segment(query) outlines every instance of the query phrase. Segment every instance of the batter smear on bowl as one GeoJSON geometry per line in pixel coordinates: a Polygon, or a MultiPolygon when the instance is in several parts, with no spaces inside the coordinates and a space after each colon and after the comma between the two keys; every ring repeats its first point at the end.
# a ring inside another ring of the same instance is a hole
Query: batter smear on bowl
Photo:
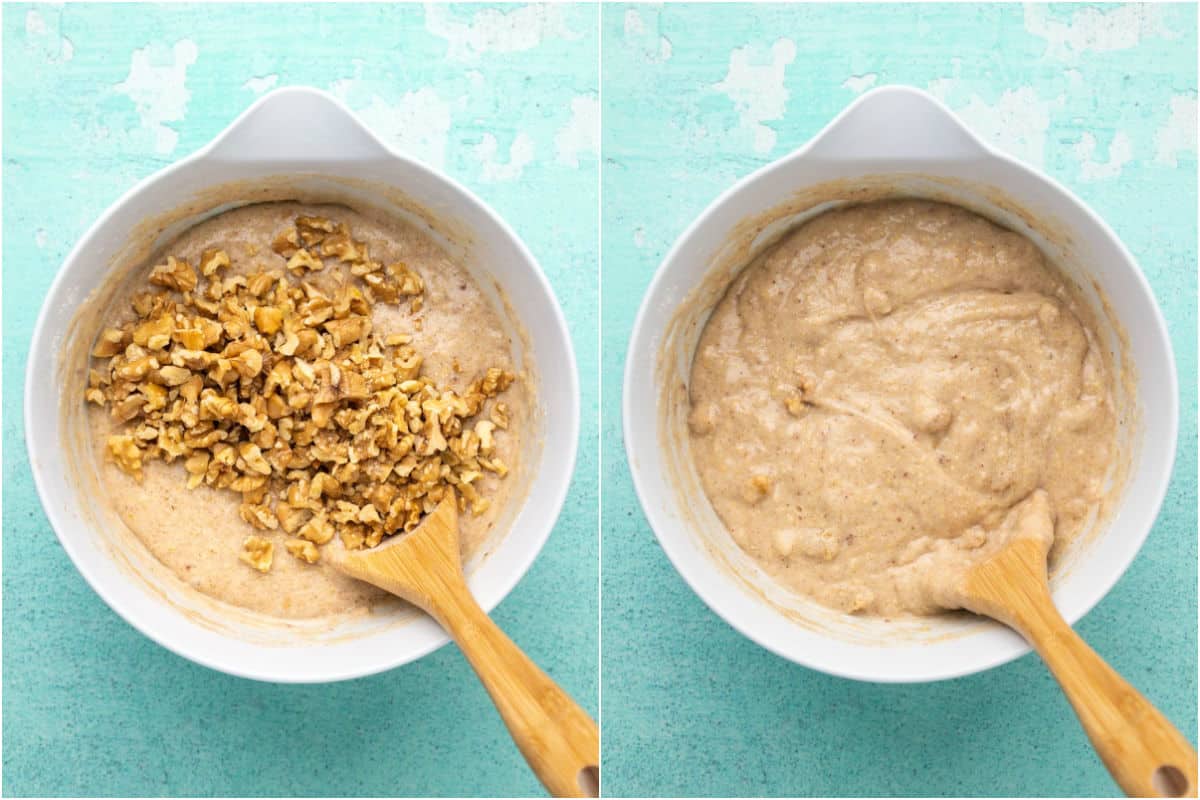
{"type": "Polygon", "coordinates": [[[715,309],[701,337],[690,376],[689,445],[706,495],[737,544],[782,585],[837,610],[883,616],[934,614],[965,570],[1003,545],[1024,505],[1044,491],[1056,518],[1050,564],[1091,524],[1110,488],[1117,451],[1114,371],[1093,314],[1074,285],[1027,239],[960,207],[926,201],[890,200],[831,210],[803,224],[742,272],[715,309]]]}
{"type": "Polygon", "coordinates": [[[497,314],[465,270],[452,262],[431,238],[411,225],[338,207],[269,202],[220,214],[183,234],[128,288],[95,344],[88,391],[93,446],[104,462],[103,483],[120,516],[156,557],[192,586],[223,601],[275,616],[311,618],[370,606],[384,595],[376,589],[338,574],[321,556],[326,547],[363,548],[412,529],[451,490],[459,497],[464,559],[480,547],[511,490],[506,475],[517,464],[519,430],[528,409],[512,362],[512,343],[497,314]]]}

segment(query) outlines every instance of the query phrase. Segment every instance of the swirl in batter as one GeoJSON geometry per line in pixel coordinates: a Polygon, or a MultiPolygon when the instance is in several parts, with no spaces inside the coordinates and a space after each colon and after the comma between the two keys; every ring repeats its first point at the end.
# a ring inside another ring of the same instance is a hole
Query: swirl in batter
{"type": "Polygon", "coordinates": [[[1111,356],[1100,343],[1094,316],[1076,289],[1028,239],[957,206],[914,200],[890,200],[833,210],[808,221],[741,273],[715,310],[702,335],[691,372],[690,447],[706,494],[738,545],[784,586],[837,610],[883,616],[938,613],[952,583],[972,565],[1002,545],[1022,504],[1043,489],[1056,519],[1051,562],[1089,525],[1109,488],[1116,451],[1117,412],[1111,356]]]}

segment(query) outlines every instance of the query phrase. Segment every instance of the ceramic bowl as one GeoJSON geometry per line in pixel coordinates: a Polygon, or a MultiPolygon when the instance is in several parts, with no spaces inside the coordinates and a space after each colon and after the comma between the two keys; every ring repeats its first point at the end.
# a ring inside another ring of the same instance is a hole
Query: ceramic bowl
{"type": "Polygon", "coordinates": [[[529,568],[549,535],[564,501],[575,460],[579,425],[578,380],[571,343],[562,313],[537,262],[515,233],[479,199],[455,181],[386,147],[337,100],[318,90],[288,87],[262,97],[208,146],[141,182],[112,205],[80,240],[56,275],[37,322],[29,354],[24,413],[31,467],[44,509],[66,552],[85,579],[113,610],[150,638],[192,661],[235,675],[278,682],[325,682],[367,675],[407,663],[444,645],[448,639],[433,621],[409,608],[330,622],[275,620],[215,602],[168,573],[104,506],[95,489],[96,462],[85,443],[81,388],[96,323],[87,319],[119,273],[139,264],[185,229],[225,209],[255,201],[292,199],[363,204],[402,216],[427,231],[464,265],[513,326],[517,365],[533,367],[536,414],[526,435],[520,470],[524,499],[499,516],[496,535],[467,566],[471,590],[486,611],[495,607],[529,568]]]}
{"type": "Polygon", "coordinates": [[[1147,282],[1131,254],[1096,214],[1062,185],[979,141],[948,109],[923,91],[889,86],[862,95],[804,147],[745,178],[714,201],[678,239],[658,269],[635,321],[626,364],[623,401],[625,446],[636,490],[650,524],[674,567],[710,608],[743,634],[786,659],[835,675],[877,682],[916,682],[951,678],[988,669],[1029,652],[1023,640],[1001,625],[966,615],[890,621],[839,614],[781,589],[734,544],[701,490],[688,453],[685,418],[687,382],[695,347],[708,315],[738,270],[785,232],[811,216],[846,202],[889,196],[926,197],[963,205],[1031,238],[1071,277],[1110,328],[1101,332],[1118,368],[1134,378],[1124,406],[1133,410],[1118,433],[1130,465],[1115,511],[1067,552],[1052,581],[1053,597],[1066,619],[1073,624],[1103,598],[1133,560],[1151,528],[1166,491],[1174,459],[1178,425],[1177,378],[1166,326],[1147,282]]]}

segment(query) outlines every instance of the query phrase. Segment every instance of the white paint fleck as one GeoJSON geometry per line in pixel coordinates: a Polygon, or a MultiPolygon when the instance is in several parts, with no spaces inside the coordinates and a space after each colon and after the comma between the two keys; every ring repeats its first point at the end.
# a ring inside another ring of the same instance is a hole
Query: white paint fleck
{"type": "Polygon", "coordinates": [[[26,15],[25,24],[25,30],[27,35],[33,36],[42,35],[48,32],[45,21],[41,15],[37,10],[29,10],[26,15]]]}
{"type": "Polygon", "coordinates": [[[1156,150],[1155,162],[1174,167],[1178,165],[1178,154],[1185,152],[1197,153],[1197,97],[1194,93],[1173,96],[1170,101],[1170,114],[1166,123],[1156,131],[1154,138],[1156,150]]]}
{"type": "Polygon", "coordinates": [[[952,73],[953,77],[933,79],[926,85],[929,91],[948,105],[951,105],[950,97],[958,91],[961,81],[962,58],[958,57],[951,58],[952,73]]]}
{"type": "Polygon", "coordinates": [[[762,123],[783,118],[789,93],[784,84],[786,68],[795,58],[796,46],[790,39],[780,38],[771,46],[769,62],[765,63],[752,46],[737,48],[731,52],[728,72],[724,79],[711,88],[730,97],[740,120],[740,127],[752,133],[754,151],[761,154],[769,153],[775,145],[777,138],[776,130],[762,123]]]}
{"type": "Polygon", "coordinates": [[[1124,165],[1133,159],[1133,146],[1130,138],[1124,131],[1119,131],[1113,136],[1108,149],[1108,161],[1102,162],[1094,159],[1097,141],[1091,133],[1085,132],[1082,136],[1080,142],[1075,145],[1074,151],[1080,162],[1080,178],[1088,182],[1113,178],[1119,176],[1124,165]]]}
{"type": "Polygon", "coordinates": [[[48,242],[48,231],[42,228],[38,228],[35,233],[35,241],[38,248],[45,248],[48,242]]]}
{"type": "Polygon", "coordinates": [[[652,31],[637,9],[631,9],[626,11],[624,19],[624,33],[629,47],[639,54],[647,63],[662,63],[670,59],[673,52],[672,44],[667,37],[658,35],[656,23],[652,31]]]}
{"type": "Polygon", "coordinates": [[[128,96],[135,104],[142,127],[153,134],[156,152],[164,155],[173,152],[178,140],[178,133],[166,123],[184,119],[190,94],[186,86],[187,68],[195,62],[198,56],[198,48],[192,40],[184,39],[175,43],[170,61],[160,56],[162,48],[151,45],[135,51],[132,56],[130,71],[125,81],[114,87],[116,92],[128,96]]]}
{"type": "Polygon", "coordinates": [[[475,12],[469,23],[456,19],[450,6],[432,2],[425,7],[426,30],[448,42],[447,58],[452,61],[475,62],[483,53],[509,53],[531,50],[547,39],[575,40],[581,35],[570,30],[566,22],[563,5],[556,3],[535,4],[517,7],[510,11],[489,8],[475,12]]]}
{"type": "Polygon", "coordinates": [[[1084,86],[1083,74],[1077,69],[1065,69],[1063,75],[1067,78],[1069,86],[1073,91],[1078,91],[1083,90],[1084,86]]]}
{"type": "Polygon", "coordinates": [[[959,91],[959,81],[956,77],[933,80],[928,85],[930,92],[948,104],[970,129],[985,140],[1005,151],[1035,166],[1044,166],[1045,144],[1052,111],[1065,105],[1065,97],[1061,95],[1052,100],[1043,100],[1032,87],[1023,87],[1013,90],[1006,90],[994,104],[990,104],[975,94],[971,94],[965,102],[954,103],[954,96],[959,91]]]}
{"type": "Polygon", "coordinates": [[[271,89],[278,83],[279,77],[277,74],[268,74],[270,75],[251,77],[243,83],[243,88],[248,89],[256,95],[260,95],[271,89]]]}
{"type": "Polygon", "coordinates": [[[640,249],[646,247],[646,236],[645,227],[639,226],[633,230],[633,242],[634,246],[640,249]]]}
{"type": "Polygon", "coordinates": [[[844,81],[841,86],[850,90],[856,94],[860,94],[875,85],[879,76],[875,73],[867,73],[862,75],[851,76],[844,81]]]}
{"type": "Polygon", "coordinates": [[[470,82],[474,90],[479,90],[486,86],[487,81],[485,76],[480,70],[467,70],[464,74],[470,82]]]}
{"type": "Polygon", "coordinates": [[[474,149],[474,154],[482,166],[481,179],[486,182],[506,182],[518,179],[527,165],[532,162],[534,154],[534,143],[531,137],[523,132],[519,132],[514,138],[510,146],[507,163],[501,163],[497,160],[498,144],[496,137],[486,132],[474,149]]]}
{"type": "Polygon", "coordinates": [[[31,9],[25,14],[25,31],[28,44],[40,52],[45,61],[50,64],[69,62],[74,56],[74,45],[66,36],[61,36],[59,28],[60,12],[52,7],[54,14],[54,21],[51,25],[37,9],[31,9]]]}
{"type": "Polygon", "coordinates": [[[426,87],[405,93],[398,102],[392,103],[366,89],[358,77],[335,81],[331,86],[331,92],[353,109],[373,132],[386,142],[430,165],[440,168],[444,166],[447,139],[451,125],[452,106],[440,97],[435,89],[426,87]]]}
{"type": "Polygon", "coordinates": [[[600,145],[600,105],[597,97],[590,95],[580,95],[571,100],[571,116],[567,123],[555,134],[555,143],[558,163],[577,168],[580,161],[579,156],[583,153],[598,154],[600,145]]]}
{"type": "Polygon", "coordinates": [[[1069,22],[1052,19],[1049,8],[1044,3],[1027,3],[1024,7],[1024,25],[1029,33],[1048,42],[1044,56],[1074,63],[1080,54],[1088,51],[1102,52],[1126,49],[1136,46],[1143,38],[1156,36],[1169,39],[1177,38],[1179,34],[1170,30],[1165,20],[1162,6],[1155,4],[1126,4],[1103,7],[1083,7],[1072,13],[1069,22]]]}
{"type": "Polygon", "coordinates": [[[624,19],[624,32],[626,37],[630,37],[643,34],[645,33],[645,24],[641,17],[640,13],[635,9],[631,9],[626,11],[624,19]]]}
{"type": "Polygon", "coordinates": [[[928,82],[927,89],[930,93],[944,102],[949,105],[949,95],[953,93],[958,84],[958,78],[937,78],[928,82]]]}

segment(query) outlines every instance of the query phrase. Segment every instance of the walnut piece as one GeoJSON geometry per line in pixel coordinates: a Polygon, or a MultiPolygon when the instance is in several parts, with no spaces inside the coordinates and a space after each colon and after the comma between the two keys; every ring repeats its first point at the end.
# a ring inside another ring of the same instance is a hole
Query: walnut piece
{"type": "Polygon", "coordinates": [[[273,543],[266,539],[256,535],[252,535],[245,538],[243,542],[242,551],[239,556],[240,560],[262,573],[268,572],[272,565],[274,549],[273,543]]]}
{"type": "Polygon", "coordinates": [[[748,504],[756,504],[764,499],[770,493],[772,486],[772,480],[766,475],[757,474],[752,476],[744,487],[742,494],[743,500],[748,504]]]}
{"type": "Polygon", "coordinates": [[[211,249],[203,252],[200,260],[201,272],[206,277],[215,275],[218,270],[231,266],[231,261],[226,251],[211,249]]]}
{"type": "Polygon", "coordinates": [[[336,536],[350,549],[377,545],[384,537],[411,530],[450,492],[455,492],[460,509],[481,515],[491,504],[476,487],[485,472],[503,478],[509,469],[497,455],[496,439],[509,425],[509,408],[497,399],[516,378],[502,368],[489,368],[461,393],[434,383],[422,373],[423,358],[407,334],[379,335],[371,326],[374,303],[407,300],[415,313],[425,289],[422,277],[401,262],[383,267],[341,222],[315,217],[296,217],[294,226],[275,235],[271,248],[278,258],[275,268],[225,277],[235,264],[226,250],[205,250],[199,261],[199,273],[185,260],[170,256],[149,273],[151,288],[133,297],[134,320],[101,333],[91,354],[104,362],[92,370],[84,399],[108,409],[123,428],[107,440],[108,457],[140,482],[146,460],[181,461],[186,487],[208,486],[241,494],[240,516],[264,535],[246,537],[240,559],[264,573],[270,569],[274,546],[265,536],[282,536],[287,552],[307,563],[317,563],[320,549],[336,536]],[[313,273],[321,272],[325,290],[310,282],[313,273]],[[343,281],[330,290],[331,273],[343,281]]]}
{"type": "Polygon", "coordinates": [[[166,263],[153,268],[149,278],[149,283],[166,287],[181,292],[189,292],[195,289],[198,281],[195,272],[187,262],[179,260],[174,257],[168,257],[166,263]]]}
{"type": "Polygon", "coordinates": [[[319,559],[319,552],[316,546],[310,541],[302,539],[289,539],[285,544],[287,551],[296,558],[310,564],[316,563],[319,559]]]}

